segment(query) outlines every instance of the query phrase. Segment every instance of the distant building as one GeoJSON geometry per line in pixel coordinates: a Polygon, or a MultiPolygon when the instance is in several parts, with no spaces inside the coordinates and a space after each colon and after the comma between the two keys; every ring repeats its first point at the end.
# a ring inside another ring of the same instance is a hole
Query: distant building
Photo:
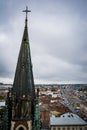
{"type": "Polygon", "coordinates": [[[5,101],[1,101],[3,102],[0,102],[0,108],[4,106],[5,106],[5,101]]]}
{"type": "Polygon", "coordinates": [[[71,113],[66,113],[62,115],[59,117],[55,117],[53,114],[50,118],[50,124],[51,130],[87,130],[87,123],[85,121],[75,114],[71,113]]]}
{"type": "Polygon", "coordinates": [[[40,111],[41,119],[41,124],[42,128],[47,129],[45,128],[49,128],[50,115],[49,117],[50,113],[49,110],[44,110],[44,109],[40,111]]]}
{"type": "Polygon", "coordinates": [[[85,117],[87,121],[87,102],[85,101],[86,102],[82,102],[80,105],[80,109],[81,115],[85,117]]]}
{"type": "Polygon", "coordinates": [[[49,128],[50,117],[50,113],[49,109],[48,104],[44,104],[40,106],[40,110],[41,120],[41,125],[43,129],[48,128],[49,128]]]}
{"type": "Polygon", "coordinates": [[[71,112],[69,109],[62,104],[60,102],[61,98],[57,97],[58,98],[46,97],[41,97],[40,100],[41,103],[39,104],[41,104],[40,107],[41,123],[41,125],[43,129],[49,129],[50,127],[50,115],[52,114],[57,116],[61,116],[63,114],[67,112],[71,112]]]}

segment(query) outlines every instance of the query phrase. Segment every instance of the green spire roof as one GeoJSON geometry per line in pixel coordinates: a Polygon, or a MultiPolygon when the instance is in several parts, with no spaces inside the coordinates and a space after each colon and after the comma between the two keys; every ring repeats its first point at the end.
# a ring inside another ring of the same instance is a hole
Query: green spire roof
{"type": "Polygon", "coordinates": [[[25,26],[24,30],[23,37],[20,49],[18,60],[16,69],[14,81],[13,86],[13,93],[19,96],[24,95],[29,95],[33,97],[34,97],[35,93],[34,88],[34,82],[33,78],[32,65],[31,59],[30,48],[29,41],[28,32],[27,21],[28,23],[27,17],[27,13],[31,11],[27,10],[27,6],[25,11],[22,12],[26,12],[25,26]]]}

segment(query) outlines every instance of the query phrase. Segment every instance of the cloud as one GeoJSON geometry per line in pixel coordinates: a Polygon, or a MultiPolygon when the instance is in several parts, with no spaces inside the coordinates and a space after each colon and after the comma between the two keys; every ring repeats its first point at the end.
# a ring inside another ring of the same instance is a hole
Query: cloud
{"type": "MultiPolygon", "coordinates": [[[[39,3],[35,2],[30,3],[32,11],[29,15],[29,23],[28,25],[29,29],[29,33],[31,52],[33,67],[35,81],[39,81],[58,82],[65,82],[69,81],[74,82],[87,82],[86,78],[87,76],[87,50],[86,52],[87,44],[87,40],[86,36],[87,32],[87,20],[85,12],[87,12],[87,10],[85,6],[85,2],[83,1],[81,7],[81,0],[79,4],[74,2],[63,2],[55,0],[55,2],[51,1],[50,3],[47,1],[41,2],[43,1],[39,1],[39,3]]],[[[0,77],[4,78],[8,77],[13,80],[19,51],[23,33],[24,25],[24,17],[25,15],[18,11],[20,10],[25,6],[26,2],[21,1],[21,5],[16,2],[18,1],[12,2],[14,1],[10,1],[9,4],[3,4],[2,12],[6,17],[6,18],[2,17],[2,21],[0,24],[1,27],[0,32],[0,54],[1,52],[0,59],[0,77]],[[6,14],[6,9],[8,14],[7,17],[6,14]],[[3,12],[4,8],[5,10],[4,12],[3,12]],[[16,7],[17,4],[17,9],[16,7]]]]}
{"type": "MultiPolygon", "coordinates": [[[[83,75],[87,75],[86,67],[87,63],[87,59],[86,58],[87,54],[86,49],[85,51],[87,45],[86,40],[87,25],[86,24],[84,19],[81,19],[81,17],[79,14],[75,14],[75,11],[72,15],[69,13],[65,15],[61,14],[59,16],[53,15],[49,15],[49,17],[45,16],[45,19],[42,14],[42,17],[41,15],[37,17],[37,23],[35,23],[35,26],[33,25],[35,32],[37,32],[36,36],[40,38],[37,38],[40,40],[37,42],[42,44],[42,48],[40,44],[40,52],[44,53],[42,55],[49,54],[51,58],[50,58],[53,63],[54,61],[52,57],[63,60],[61,68],[61,72],[56,74],[54,68],[56,68],[57,63],[55,63],[53,67],[53,72],[55,73],[55,77],[52,72],[50,75],[48,71],[51,69],[48,69],[47,70],[47,74],[45,70],[45,76],[47,79],[46,75],[48,75],[48,77],[56,78],[56,82],[57,80],[57,76],[60,77],[61,80],[74,80],[74,81],[78,80],[80,81],[82,77],[82,81],[86,81],[86,79],[83,75]],[[65,62],[67,63],[67,70],[64,66],[64,62],[65,62]],[[63,71],[63,66],[66,69],[64,70],[63,71]],[[39,25],[39,21],[41,21],[40,23],[39,25]],[[84,69],[84,74],[83,72],[84,69]],[[38,33],[39,31],[39,35],[38,33]],[[43,51],[44,49],[44,52],[43,51]]],[[[48,63],[47,61],[47,57],[43,57],[45,58],[41,58],[45,63],[45,60],[49,66],[50,61],[48,58],[48,63]]],[[[39,45],[36,50],[34,51],[37,51],[39,47],[39,45]]],[[[52,67],[52,64],[50,64],[50,68],[52,67]]],[[[58,63],[60,63],[61,62],[59,60],[58,63]]],[[[58,68],[60,68],[59,65],[58,68]]],[[[43,70],[45,69],[40,69],[43,70]]],[[[48,66],[47,68],[49,68],[48,66]]]]}

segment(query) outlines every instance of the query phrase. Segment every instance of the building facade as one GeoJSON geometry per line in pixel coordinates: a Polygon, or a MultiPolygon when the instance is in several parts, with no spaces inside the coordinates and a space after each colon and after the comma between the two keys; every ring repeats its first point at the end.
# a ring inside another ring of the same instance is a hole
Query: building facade
{"type": "Polygon", "coordinates": [[[85,121],[75,114],[71,113],[66,113],[62,115],[59,117],[55,117],[53,114],[50,118],[50,126],[51,130],[87,130],[87,123],[85,121]]]}

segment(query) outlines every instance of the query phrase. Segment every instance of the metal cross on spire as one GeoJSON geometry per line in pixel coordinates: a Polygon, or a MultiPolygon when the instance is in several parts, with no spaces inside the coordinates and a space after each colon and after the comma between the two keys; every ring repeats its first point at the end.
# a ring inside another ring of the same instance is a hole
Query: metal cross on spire
{"type": "Polygon", "coordinates": [[[28,12],[31,12],[31,10],[28,10],[28,6],[26,6],[26,10],[24,10],[22,11],[26,13],[26,18],[27,20],[27,16],[28,12]]]}

